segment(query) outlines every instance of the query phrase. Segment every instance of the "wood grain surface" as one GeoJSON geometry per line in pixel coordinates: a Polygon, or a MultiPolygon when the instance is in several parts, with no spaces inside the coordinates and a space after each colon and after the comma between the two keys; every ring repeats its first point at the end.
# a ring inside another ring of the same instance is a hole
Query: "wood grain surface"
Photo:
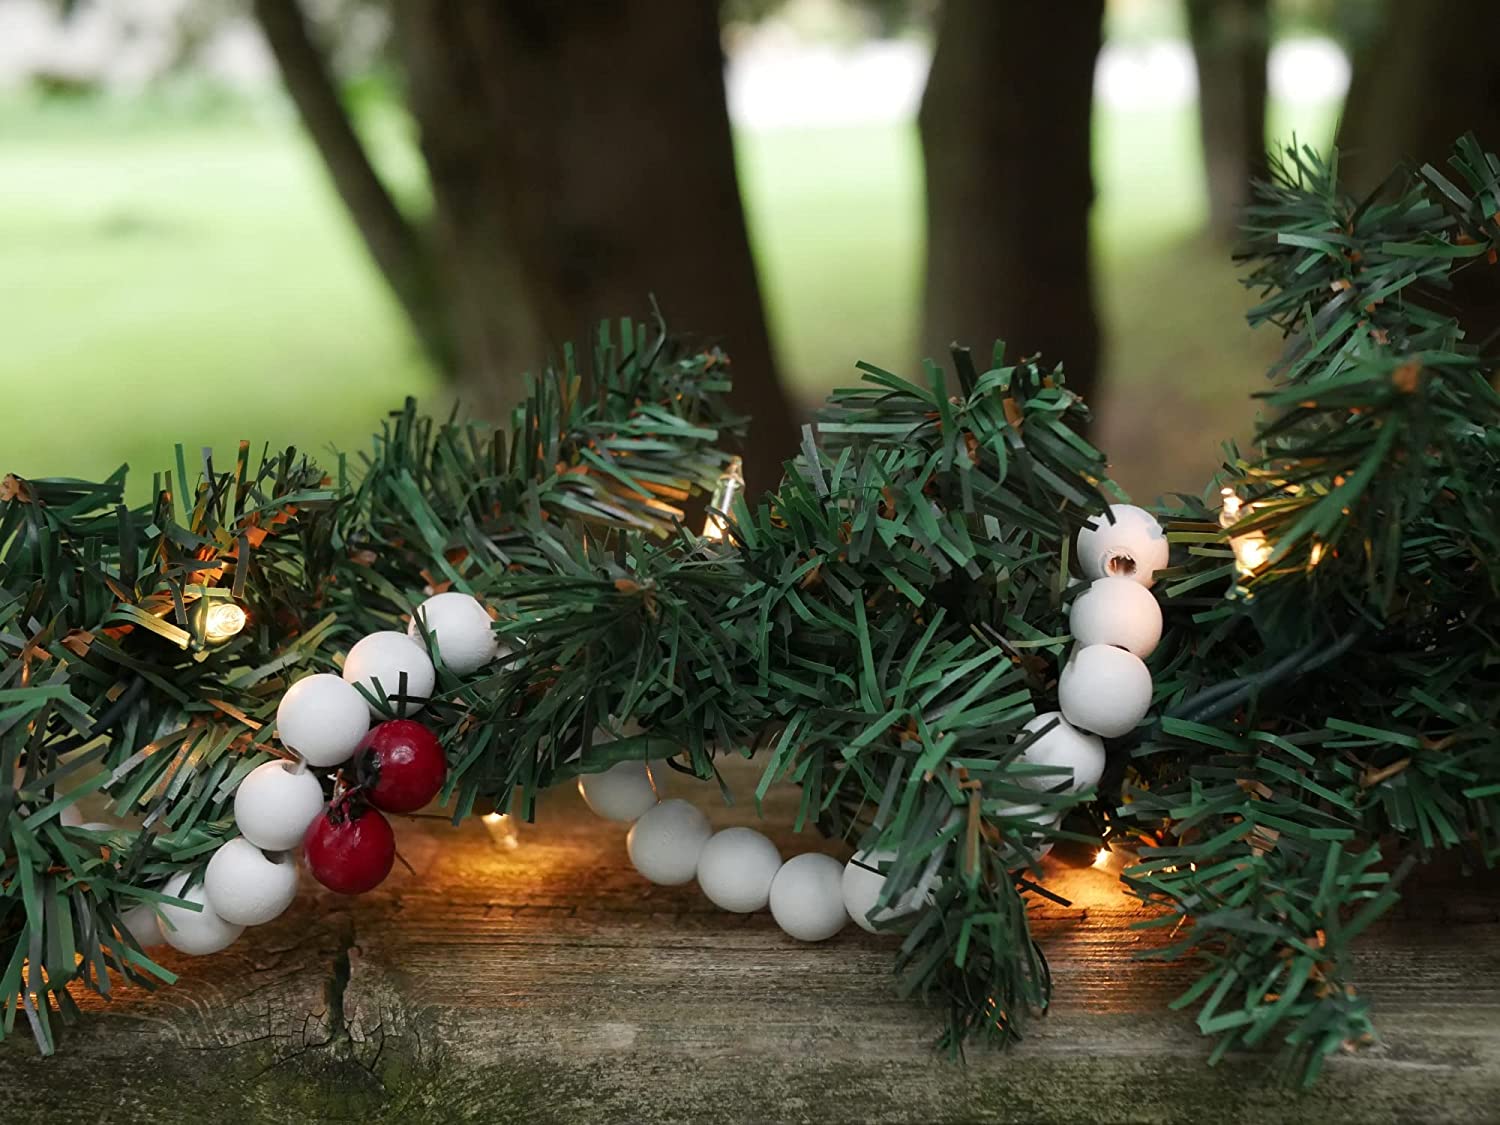
{"type": "MultiPolygon", "coordinates": [[[[406,821],[398,831],[406,862],[377,893],[351,901],[305,886],[292,910],[213,958],[161,954],[183,981],[154,993],[124,988],[108,1003],[83,994],[84,1018],[66,1032],[58,1056],[39,1058],[23,1025],[0,1046],[0,1121],[195,1122],[817,1122],[1468,1122],[1500,1120],[1500,892],[1494,884],[1414,882],[1400,914],[1370,936],[1360,961],[1359,986],[1372,1001],[1383,1042],[1332,1062],[1311,1093],[1288,1089],[1272,1053],[1232,1057],[1213,1069],[1189,1015],[1165,1008],[1190,977],[1184,967],[1138,959],[1155,939],[1128,927],[1139,915],[1108,873],[1060,868],[1050,881],[1074,906],[1037,908],[1037,929],[1055,972],[1055,1005],[1017,1050],[972,1052],[961,1065],[932,1050],[937,1014],[892,994],[892,940],[849,927],[832,941],[807,947],[784,937],[765,913],[738,917],[714,909],[692,885],[669,889],[644,883],[625,859],[624,826],[593,818],[570,788],[550,794],[512,852],[495,848],[479,822],[406,821]]],[[[725,773],[742,803],[726,809],[715,787],[673,778],[674,792],[702,803],[717,827],[755,823],[752,767],[732,762],[725,773]]],[[[784,852],[842,849],[793,832],[790,793],[767,801],[767,829],[784,852]]]]}

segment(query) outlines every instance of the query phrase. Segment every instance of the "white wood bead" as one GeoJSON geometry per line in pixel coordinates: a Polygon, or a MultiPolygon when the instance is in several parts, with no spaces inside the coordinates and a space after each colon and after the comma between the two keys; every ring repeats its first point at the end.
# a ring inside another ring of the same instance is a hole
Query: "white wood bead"
{"type": "Polygon", "coordinates": [[[671,799],[653,806],[633,824],[627,836],[627,851],[632,864],[649,881],[662,885],[680,885],[692,881],[696,875],[699,856],[712,831],[707,816],[686,800],[671,799]]]}
{"type": "Polygon", "coordinates": [[[369,729],[370,713],[363,696],[340,677],[329,673],[317,673],[298,680],[284,694],[277,711],[277,732],[282,743],[300,754],[311,766],[330,769],[349,759],[369,729]]]}
{"type": "Polygon", "coordinates": [[[1071,725],[1107,738],[1118,737],[1131,731],[1146,715],[1151,703],[1152,683],[1149,671],[1139,658],[1123,649],[1105,645],[1077,647],[1059,676],[1058,695],[1061,712],[1071,725]]]}
{"type": "Polygon", "coordinates": [[[1074,728],[1059,712],[1049,712],[1037,716],[1024,725],[1023,731],[1029,733],[1052,727],[1027,747],[1017,760],[1032,764],[1055,767],[1051,773],[1016,777],[1017,783],[1031,789],[1051,790],[1066,782],[1067,792],[1077,792],[1097,784],[1104,770],[1106,762],[1105,747],[1098,736],[1074,728]]]}
{"type": "Polygon", "coordinates": [[[425,625],[446,667],[459,676],[470,675],[508,649],[498,643],[493,630],[493,622],[484,606],[471,595],[456,590],[431,596],[418,606],[408,630],[408,635],[420,644],[422,640],[421,626],[425,625]]]}
{"type": "Polygon", "coordinates": [[[435,669],[424,647],[405,633],[393,631],[380,631],[364,637],[351,648],[345,659],[341,677],[347,683],[362,688],[370,695],[366,705],[376,720],[392,716],[409,717],[420,711],[432,693],[435,682],[435,669]],[[382,697],[388,701],[383,709],[380,704],[382,697]]]}
{"type": "Polygon", "coordinates": [[[1114,522],[1106,515],[1092,517],[1077,534],[1077,550],[1079,563],[1085,575],[1092,579],[1113,576],[1126,577],[1148,588],[1154,583],[1154,573],[1168,566],[1169,546],[1162,527],[1150,513],[1134,505],[1114,503],[1108,510],[1114,522]]]}
{"type": "Polygon", "coordinates": [[[234,942],[244,930],[244,926],[228,922],[207,905],[204,885],[200,882],[187,889],[188,872],[173,876],[162,888],[163,894],[201,905],[201,911],[193,911],[185,907],[164,903],[158,904],[160,915],[158,921],[162,939],[178,951],[191,955],[206,955],[221,951],[234,942]]]}
{"type": "Polygon", "coordinates": [[[1071,631],[1078,644],[1085,646],[1103,644],[1123,648],[1144,660],[1159,644],[1163,627],[1163,615],[1156,597],[1144,586],[1127,577],[1104,577],[1096,580],[1073,602],[1069,612],[1071,631]]]}
{"type": "Polygon", "coordinates": [[[771,886],[782,864],[782,858],[774,843],[762,833],[747,827],[731,827],[715,833],[705,844],[700,853],[696,873],[699,886],[709,900],[722,909],[737,913],[750,913],[764,908],[768,903],[771,886]]]}
{"type": "Polygon", "coordinates": [[[825,940],[837,934],[850,919],[844,904],[842,887],[843,865],[831,856],[819,853],[805,853],[788,860],[778,871],[770,887],[769,903],[772,915],[779,927],[789,936],[801,941],[814,942],[825,940]]]}
{"type": "Polygon", "coordinates": [[[204,886],[208,904],[227,922],[240,925],[256,925],[265,923],[280,915],[295,898],[298,881],[298,871],[294,852],[276,852],[268,854],[244,838],[228,840],[215,851],[206,868],[204,886]]]}
{"type": "Polygon", "coordinates": [[[307,828],[322,811],[325,803],[321,786],[316,776],[303,766],[277,760],[261,764],[242,780],[235,793],[234,807],[236,823],[243,837],[256,847],[271,851],[287,851],[300,846],[307,828]]]}
{"type": "MultiPolygon", "coordinates": [[[[889,878],[878,870],[880,866],[887,865],[896,858],[896,852],[888,850],[878,850],[871,852],[857,852],[845,866],[841,876],[841,890],[846,912],[857,925],[871,933],[879,932],[869,917],[889,878]]],[[[915,886],[876,915],[876,920],[884,922],[918,910],[919,897],[915,886]]]]}

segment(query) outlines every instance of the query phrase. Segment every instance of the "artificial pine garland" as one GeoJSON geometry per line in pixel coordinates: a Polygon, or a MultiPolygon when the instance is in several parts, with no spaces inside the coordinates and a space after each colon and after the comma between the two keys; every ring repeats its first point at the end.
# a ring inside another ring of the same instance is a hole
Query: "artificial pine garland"
{"type": "Polygon", "coordinates": [[[716,539],[687,528],[682,506],[725,472],[727,360],[627,323],[601,333],[587,373],[570,354],[535,383],[508,431],[397,413],[362,460],[325,472],[291,452],[189,469],[182,449],[144,508],[124,504],[124,469],[104,483],[6,478],[0,506],[0,977],[7,1030],[22,1010],[45,1052],[74,980],[107,994],[112,972],[146,985],[172,976],[139,947],[125,914],[175,897],[236,833],[235,787],[277,752],[273,715],[286,688],[308,673],[335,670],[354,639],[405,624],[431,594],[466,591],[494,611],[502,658],[470,673],[439,665],[424,720],[441,734],[454,820],[483,807],[530,815],[542,787],[647,757],[710,779],[717,754],[757,754],[766,762],[759,792],[780,779],[802,786],[800,820],[889,860],[878,905],[917,904],[895,920],[899,988],[942,1007],[951,1048],[973,1037],[1009,1042],[1049,1003],[1047,961],[1028,933],[1027,898],[1047,892],[1033,840],[1105,841],[1135,854],[1123,882],[1182,935],[1160,955],[1200,958],[1202,971],[1184,997],[1219,1053],[1275,1040],[1292,1049],[1309,1081],[1326,1055],[1373,1032],[1349,976],[1350,942],[1397,899],[1393,861],[1451,847],[1487,865],[1497,845],[1500,415],[1491,350],[1451,313],[1450,288],[1493,266],[1500,243],[1500,162],[1466,138],[1445,175],[1428,166],[1359,201],[1338,190],[1334,165],[1292,150],[1248,217],[1250,281],[1267,294],[1252,316],[1288,333],[1253,454],[1231,454],[1207,489],[1165,507],[1175,563],[1155,575],[1167,625],[1152,659],[1155,716],[1109,744],[1109,764],[1096,788],[1075,792],[1023,757],[1043,735],[1027,722],[1056,708],[1058,675],[1069,648],[1076,533],[1120,497],[1100,454],[1076,434],[1086,411],[1055,368],[954,351],[952,380],[930,363],[917,383],[864,364],[864,386],[835,393],[775,495],[733,502],[716,539]],[[94,792],[140,829],[66,824],[69,806],[94,792]]]}

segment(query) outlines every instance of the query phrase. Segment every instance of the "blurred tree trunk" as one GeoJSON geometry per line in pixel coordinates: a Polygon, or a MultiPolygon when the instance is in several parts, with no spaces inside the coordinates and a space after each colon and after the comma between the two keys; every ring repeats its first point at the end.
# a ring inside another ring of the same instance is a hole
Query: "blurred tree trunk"
{"type": "Polygon", "coordinates": [[[335,188],[363,238],[369,252],[410,321],[417,338],[436,367],[451,374],[457,362],[450,326],[421,234],[402,213],[377,174],[345,110],[321,49],[315,44],[296,0],[254,0],[254,10],[301,120],[322,157],[335,188]]]}
{"type": "Polygon", "coordinates": [[[1455,140],[1473,130],[1488,151],[1500,151],[1500,59],[1490,42],[1500,25],[1495,0],[1445,0],[1441,3],[1391,0],[1383,5],[1383,18],[1376,33],[1355,45],[1353,75],[1339,132],[1340,173],[1349,185],[1363,191],[1375,187],[1403,159],[1442,164],[1455,140]]]}
{"type": "Polygon", "coordinates": [[[1250,178],[1264,178],[1266,171],[1265,117],[1270,21],[1267,0],[1187,0],[1188,26],[1198,74],[1200,132],[1209,200],[1210,230],[1215,236],[1230,241],[1236,236],[1240,209],[1248,202],[1250,178]]]}
{"type": "Polygon", "coordinates": [[[1089,398],[1097,385],[1100,343],[1090,264],[1089,213],[1093,199],[1090,156],[1093,72],[1102,32],[1103,0],[1048,3],[1043,0],[947,0],[941,7],[935,52],[918,119],[926,172],[927,249],[923,349],[941,357],[954,340],[970,345],[985,359],[996,336],[1006,339],[1009,359],[1040,352],[1045,363],[1063,362],[1069,386],[1089,398]]]}
{"type": "Polygon", "coordinates": [[[739,194],[724,86],[716,4],[693,0],[575,4],[514,0],[467,4],[412,0],[392,5],[396,38],[435,202],[429,239],[415,231],[386,193],[360,146],[295,0],[255,0],[255,7],[294,100],[372,254],[410,313],[408,277],[423,276],[444,299],[442,326],[464,398],[494,414],[520,396],[519,373],[568,340],[584,341],[600,318],[645,315],[654,294],[671,326],[722,344],[734,360],[734,407],[754,417],[754,455],[745,463],[752,488],[772,487],[799,443],[793,416],[778,380],[739,194]]]}
{"type": "Polygon", "coordinates": [[[508,234],[547,343],[579,338],[599,318],[642,313],[654,293],[671,325],[721,341],[734,361],[736,409],[754,415],[754,456],[746,460],[752,488],[771,487],[799,441],[791,412],[778,380],[739,194],[724,86],[717,5],[697,0],[563,4],[532,0],[456,5],[430,0],[411,0],[396,6],[398,41],[449,250],[457,267],[480,274],[503,248],[489,246],[498,211],[508,234]]]}

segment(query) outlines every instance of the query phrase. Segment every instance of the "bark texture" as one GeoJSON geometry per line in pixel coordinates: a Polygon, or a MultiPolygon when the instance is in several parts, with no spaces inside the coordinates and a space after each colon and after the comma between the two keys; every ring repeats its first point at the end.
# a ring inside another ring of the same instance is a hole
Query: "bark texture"
{"type": "Polygon", "coordinates": [[[435,206],[427,232],[419,231],[397,208],[362,148],[296,0],[254,0],[256,12],[299,112],[367,246],[438,364],[455,375],[458,392],[477,411],[497,418],[521,396],[520,372],[535,368],[567,340],[586,341],[599,319],[648,315],[654,296],[673,330],[697,332],[726,349],[734,361],[734,407],[755,419],[747,474],[752,488],[771,488],[799,443],[794,417],[779,382],[741,205],[724,87],[717,5],[696,0],[562,4],[539,0],[462,4],[414,0],[392,5],[398,48],[435,206]]]}
{"type": "Polygon", "coordinates": [[[1267,0],[1189,0],[1186,5],[1191,42],[1198,73],[1200,132],[1209,202],[1209,230],[1220,239],[1232,240],[1236,235],[1240,211],[1249,199],[1251,179],[1266,176],[1265,114],[1270,21],[1267,0]]]}
{"type": "Polygon", "coordinates": [[[253,0],[254,11],[299,115],[321,157],[337,191],[377,267],[410,320],[415,334],[436,367],[451,374],[457,360],[436,277],[421,233],[402,213],[371,163],[345,109],[320,47],[315,43],[297,0],[253,0]]]}
{"type": "Polygon", "coordinates": [[[1083,0],[1062,4],[1030,0],[949,0],[942,6],[934,59],[918,117],[926,172],[927,246],[923,354],[945,356],[950,343],[963,342],[986,358],[993,339],[1005,338],[1009,359],[1040,352],[1045,362],[1063,362],[1069,386],[1090,398],[1097,384],[1100,340],[1090,261],[1089,214],[1093,199],[1090,132],[1094,64],[1101,40],[1102,0],[1083,0]]]}
{"type": "Polygon", "coordinates": [[[1363,190],[1377,186],[1392,168],[1403,160],[1442,163],[1455,139],[1474,130],[1487,151],[1500,151],[1500,60],[1491,44],[1500,28],[1500,9],[1490,0],[1448,0],[1420,3],[1392,0],[1382,6],[1383,17],[1374,34],[1355,44],[1352,81],[1339,131],[1340,169],[1347,182],[1363,190]]]}
{"type": "Polygon", "coordinates": [[[537,0],[461,5],[411,0],[396,7],[398,39],[442,224],[444,252],[465,296],[454,312],[481,323],[472,334],[481,339],[502,338],[510,327],[486,322],[490,270],[511,253],[546,347],[581,337],[598,318],[645,313],[654,294],[671,327],[703,333],[724,346],[734,361],[735,407],[754,416],[752,455],[746,465],[752,488],[769,487],[780,478],[780,462],[797,448],[796,426],[779,384],[739,194],[724,86],[717,6],[696,0],[560,4],[537,0]]]}

